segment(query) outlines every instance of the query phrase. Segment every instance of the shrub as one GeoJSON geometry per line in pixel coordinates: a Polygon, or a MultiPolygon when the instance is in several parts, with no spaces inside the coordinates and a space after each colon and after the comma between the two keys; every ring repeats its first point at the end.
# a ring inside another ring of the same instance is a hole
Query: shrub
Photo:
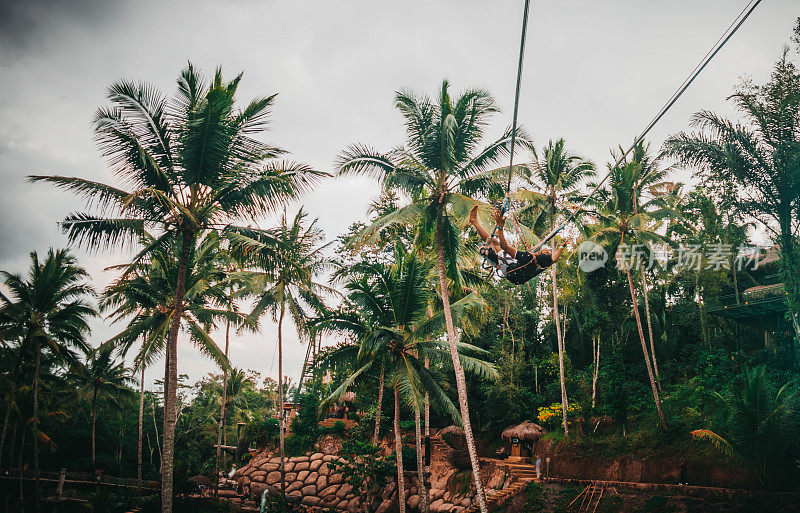
{"type": "Polygon", "coordinates": [[[272,418],[268,418],[263,420],[257,420],[249,422],[242,430],[241,439],[239,442],[241,447],[249,447],[251,442],[255,442],[257,447],[265,447],[275,442],[279,433],[279,423],[277,419],[272,418]]]}
{"type": "MultiPolygon", "coordinates": [[[[417,470],[417,466],[416,449],[411,447],[403,446],[402,449],[402,454],[404,471],[412,471],[417,470]]],[[[389,457],[388,460],[393,463],[397,461],[397,455],[395,450],[389,457]]]]}

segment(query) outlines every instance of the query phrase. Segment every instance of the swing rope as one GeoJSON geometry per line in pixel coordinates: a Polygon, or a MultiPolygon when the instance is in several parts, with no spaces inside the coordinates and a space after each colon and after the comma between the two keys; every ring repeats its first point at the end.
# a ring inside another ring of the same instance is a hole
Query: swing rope
{"type": "MultiPolygon", "coordinates": [[[[733,36],[761,2],[761,0],[750,0],[685,79],[672,95],[650,121],[629,147],[616,161],[610,168],[609,172],[602,178],[582,201],[575,210],[571,212],[561,224],[552,230],[535,246],[531,252],[535,253],[551,240],[575,219],[594,195],[634,149],[646,136],[650,131],[665,115],[718,53],[733,36]]],[[[518,110],[529,9],[529,0],[525,0],[515,95],[511,139],[510,158],[505,198],[501,208],[501,214],[505,214],[510,208],[510,189],[513,173],[513,163],[516,135],[518,110]]],[[[496,225],[490,237],[486,242],[486,248],[491,247],[491,241],[497,233],[500,227],[496,225]]],[[[484,256],[482,268],[487,269],[494,269],[494,265],[487,265],[488,256],[484,256]]],[[[523,244],[527,247],[522,236],[523,244]]]]}
{"type": "Polygon", "coordinates": [[[602,186],[616,169],[676,102],[702,71],[732,37],[755,9],[760,4],[762,0],[750,0],[750,1],[691,72],[684,81],[651,120],[645,128],[635,139],[629,148],[621,155],[603,178],[590,192],[578,206],[563,222],[544,237],[533,250],[535,252],[552,239],[571,222],[575,219],[591,198],[602,186]]]}
{"type": "MultiPolygon", "coordinates": [[[[514,148],[515,150],[519,101],[525,49],[530,0],[525,0],[524,7],[518,64],[515,92],[515,96],[512,123],[511,136],[510,157],[508,171],[508,177],[506,185],[506,192],[504,200],[500,208],[501,216],[511,209],[509,195],[513,171],[514,148]]],[[[496,225],[491,235],[484,245],[487,249],[491,247],[491,242],[497,234],[500,227],[496,225]]],[[[494,265],[488,265],[488,252],[484,257],[481,268],[495,270],[494,265]]]]}

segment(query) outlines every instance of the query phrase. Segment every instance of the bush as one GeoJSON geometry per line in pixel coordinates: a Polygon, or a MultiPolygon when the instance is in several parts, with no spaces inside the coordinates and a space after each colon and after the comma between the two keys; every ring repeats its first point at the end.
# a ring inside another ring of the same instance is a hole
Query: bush
{"type": "MultiPolygon", "coordinates": [[[[413,447],[402,446],[402,454],[404,471],[413,471],[417,470],[417,458],[416,451],[413,447]]],[[[393,463],[397,461],[397,454],[395,450],[389,457],[388,460],[393,463]]]]}
{"type": "Polygon", "coordinates": [[[249,422],[243,429],[239,443],[241,447],[249,447],[252,441],[258,447],[265,447],[275,442],[279,434],[279,421],[274,418],[268,418],[263,420],[257,420],[249,422]]]}

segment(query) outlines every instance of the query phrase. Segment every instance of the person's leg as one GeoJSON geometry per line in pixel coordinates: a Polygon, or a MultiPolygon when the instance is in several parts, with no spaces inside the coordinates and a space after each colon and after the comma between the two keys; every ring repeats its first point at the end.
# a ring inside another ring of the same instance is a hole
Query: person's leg
{"type": "Polygon", "coordinates": [[[504,236],[504,227],[499,224],[497,232],[498,234],[500,247],[512,258],[516,258],[517,249],[509,245],[504,236]]]}
{"type": "Polygon", "coordinates": [[[487,230],[482,226],[478,220],[477,215],[478,205],[475,205],[471,210],[469,214],[469,221],[475,228],[481,238],[484,242],[488,240],[491,236],[487,230]]]}

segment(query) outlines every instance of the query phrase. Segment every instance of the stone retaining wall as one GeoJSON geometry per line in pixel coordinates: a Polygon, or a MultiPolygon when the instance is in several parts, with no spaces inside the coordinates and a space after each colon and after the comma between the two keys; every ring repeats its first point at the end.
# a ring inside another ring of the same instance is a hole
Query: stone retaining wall
{"type": "MultiPolygon", "coordinates": [[[[394,481],[387,484],[371,504],[366,504],[363,497],[355,495],[352,487],[341,474],[334,472],[329,464],[332,460],[347,462],[338,455],[315,451],[304,456],[287,458],[285,465],[285,479],[284,484],[287,495],[312,508],[333,508],[340,511],[385,513],[397,503],[397,487],[394,481]]],[[[236,472],[234,479],[238,481],[241,491],[258,503],[265,489],[271,486],[280,489],[280,458],[266,451],[254,455],[250,462],[236,472]]],[[[430,487],[430,509],[432,513],[463,513],[476,499],[473,485],[464,495],[453,495],[449,490],[449,482],[456,470],[437,457],[431,466],[430,487]]],[[[418,511],[420,502],[416,472],[405,472],[405,498],[410,512],[418,511]]],[[[501,489],[508,485],[505,470],[497,468],[483,468],[482,472],[487,488],[501,489]]]]}

